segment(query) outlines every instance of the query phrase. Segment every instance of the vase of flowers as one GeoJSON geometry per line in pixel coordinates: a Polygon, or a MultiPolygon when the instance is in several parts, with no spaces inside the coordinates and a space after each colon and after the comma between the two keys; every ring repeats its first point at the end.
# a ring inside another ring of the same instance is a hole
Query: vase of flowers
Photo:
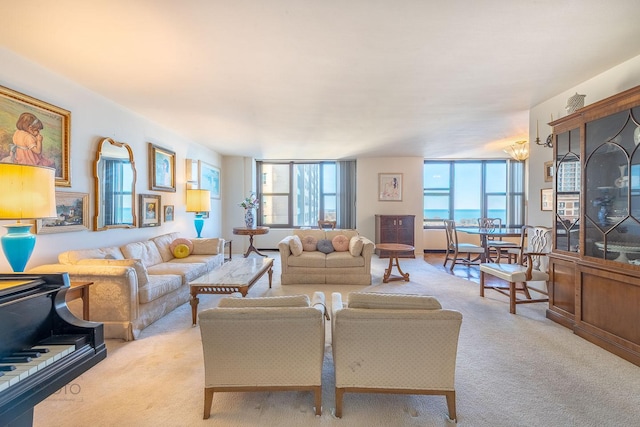
{"type": "Polygon", "coordinates": [[[255,228],[255,219],[254,210],[259,207],[259,201],[253,191],[249,196],[242,201],[239,205],[245,209],[245,228],[255,228]]]}

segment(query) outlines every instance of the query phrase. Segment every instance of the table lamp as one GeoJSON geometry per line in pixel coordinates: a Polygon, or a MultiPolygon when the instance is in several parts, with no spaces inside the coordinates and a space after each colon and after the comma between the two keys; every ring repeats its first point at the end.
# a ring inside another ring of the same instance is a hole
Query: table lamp
{"type": "Polygon", "coordinates": [[[6,163],[0,163],[0,187],[2,191],[0,198],[0,220],[17,220],[16,224],[2,225],[7,229],[7,233],[0,238],[4,254],[14,272],[23,272],[35,246],[35,235],[30,232],[32,225],[21,223],[23,219],[35,219],[57,217],[55,197],[55,169],[43,167],[22,165],[6,163]]]}
{"type": "Polygon", "coordinates": [[[192,189],[187,189],[186,194],[186,212],[195,212],[195,216],[194,223],[198,238],[200,238],[204,222],[204,220],[202,216],[203,212],[209,212],[211,207],[210,200],[210,190],[192,189]]]}

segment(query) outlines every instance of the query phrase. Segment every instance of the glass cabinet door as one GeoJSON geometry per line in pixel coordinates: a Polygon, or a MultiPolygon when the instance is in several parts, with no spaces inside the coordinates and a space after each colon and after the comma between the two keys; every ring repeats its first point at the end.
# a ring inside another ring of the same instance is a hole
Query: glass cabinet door
{"type": "Polygon", "coordinates": [[[556,203],[556,223],[555,248],[562,251],[579,252],[580,198],[581,169],[580,160],[580,132],[578,128],[558,134],[556,138],[556,158],[555,183],[556,203]]]}
{"type": "Polygon", "coordinates": [[[585,170],[585,246],[583,255],[626,263],[640,263],[640,188],[640,154],[637,154],[637,147],[640,142],[640,129],[639,125],[640,109],[634,108],[586,123],[585,170]]]}

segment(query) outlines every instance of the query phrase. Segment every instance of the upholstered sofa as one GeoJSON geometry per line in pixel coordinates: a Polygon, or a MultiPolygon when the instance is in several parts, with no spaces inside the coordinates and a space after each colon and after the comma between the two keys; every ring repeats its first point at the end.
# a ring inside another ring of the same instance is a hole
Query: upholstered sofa
{"type": "Polygon", "coordinates": [[[293,284],[340,284],[371,285],[371,259],[375,246],[373,242],[365,237],[361,236],[357,230],[347,229],[325,230],[313,229],[303,230],[294,230],[293,235],[288,236],[279,242],[278,247],[281,259],[281,268],[282,272],[281,281],[282,285],[293,284]]]}
{"type": "Polygon", "coordinates": [[[68,272],[72,281],[90,281],[94,283],[90,288],[90,320],[104,323],[105,338],[120,338],[128,341],[136,338],[142,329],[189,300],[190,294],[189,282],[221,265],[224,261],[223,249],[225,240],[216,238],[196,239],[183,239],[176,233],[169,233],[145,241],[128,243],[122,246],[69,251],[59,254],[57,264],[42,265],[31,269],[28,273],[47,273],[68,272]]]}

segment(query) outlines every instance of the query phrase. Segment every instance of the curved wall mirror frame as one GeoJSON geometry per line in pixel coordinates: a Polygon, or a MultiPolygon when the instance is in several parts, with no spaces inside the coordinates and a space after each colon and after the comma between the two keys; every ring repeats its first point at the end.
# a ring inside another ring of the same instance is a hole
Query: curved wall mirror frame
{"type": "Polygon", "coordinates": [[[94,166],[95,194],[94,230],[99,231],[114,228],[136,228],[137,221],[135,213],[135,192],[136,172],[133,152],[128,144],[115,141],[110,138],[103,138],[98,144],[94,166]]]}

